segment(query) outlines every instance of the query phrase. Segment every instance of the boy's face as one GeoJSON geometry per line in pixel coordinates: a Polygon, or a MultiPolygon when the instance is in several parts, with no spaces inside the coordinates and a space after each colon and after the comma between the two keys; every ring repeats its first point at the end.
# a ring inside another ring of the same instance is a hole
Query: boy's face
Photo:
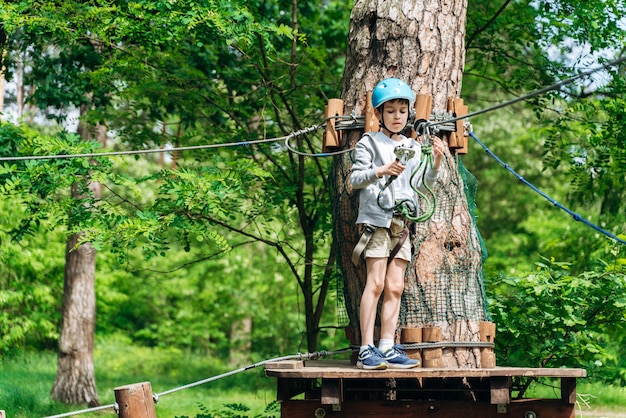
{"type": "Polygon", "coordinates": [[[409,105],[408,100],[402,99],[396,99],[385,102],[382,107],[382,116],[379,111],[375,112],[380,120],[381,116],[385,127],[392,132],[399,132],[404,129],[407,123],[409,114],[409,105]]]}

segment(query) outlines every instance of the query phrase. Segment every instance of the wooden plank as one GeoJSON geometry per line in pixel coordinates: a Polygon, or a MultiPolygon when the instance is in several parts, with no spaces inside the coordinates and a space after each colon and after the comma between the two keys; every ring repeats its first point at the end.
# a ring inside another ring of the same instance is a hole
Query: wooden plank
{"type": "Polygon", "coordinates": [[[372,92],[368,92],[366,98],[366,104],[364,112],[365,114],[365,121],[364,132],[376,132],[380,130],[380,125],[379,121],[374,112],[374,109],[371,103],[372,92]]]}
{"type": "Polygon", "coordinates": [[[563,402],[570,404],[576,404],[576,378],[567,377],[563,377],[561,380],[561,398],[563,402]]]}
{"type": "Polygon", "coordinates": [[[304,367],[304,361],[300,360],[287,360],[285,361],[276,361],[265,363],[265,367],[269,369],[298,369],[304,367]]]}
{"type": "Polygon", "coordinates": [[[326,127],[323,136],[323,152],[331,152],[341,148],[341,132],[335,130],[336,123],[336,119],[332,118],[333,117],[343,115],[343,110],[344,104],[342,99],[329,99],[327,106],[325,108],[325,119],[331,117],[331,119],[326,120],[326,127]]]}
{"type": "Polygon", "coordinates": [[[331,405],[321,405],[319,401],[308,401],[296,400],[283,402],[281,406],[281,416],[291,418],[308,418],[318,416],[323,416],[337,418],[354,418],[383,417],[406,418],[425,417],[448,418],[518,418],[526,416],[526,412],[533,411],[537,417],[562,418],[575,418],[575,405],[564,404],[559,400],[515,400],[506,406],[506,412],[499,413],[496,405],[492,405],[487,402],[440,401],[370,401],[362,400],[346,401],[342,404],[340,411],[333,410],[331,405]]]}
{"type": "Polygon", "coordinates": [[[490,403],[494,405],[503,404],[509,404],[511,400],[511,378],[507,376],[498,376],[490,378],[490,403]]]}
{"type": "Polygon", "coordinates": [[[284,400],[288,400],[295,396],[306,392],[309,387],[309,380],[305,379],[287,379],[279,378],[277,381],[277,400],[280,401],[284,400]]]}
{"type": "Polygon", "coordinates": [[[321,403],[324,405],[341,404],[343,401],[343,385],[341,379],[322,379],[321,396],[321,403]]]}
{"type": "Polygon", "coordinates": [[[573,378],[586,378],[586,370],[575,368],[532,368],[498,367],[487,369],[478,369],[456,368],[452,369],[436,368],[395,369],[377,370],[362,370],[351,364],[349,360],[314,360],[305,362],[305,367],[298,369],[291,369],[265,368],[265,375],[271,377],[298,378],[332,378],[365,379],[412,378],[422,378],[481,377],[485,378],[495,376],[550,377],[573,378]]]}

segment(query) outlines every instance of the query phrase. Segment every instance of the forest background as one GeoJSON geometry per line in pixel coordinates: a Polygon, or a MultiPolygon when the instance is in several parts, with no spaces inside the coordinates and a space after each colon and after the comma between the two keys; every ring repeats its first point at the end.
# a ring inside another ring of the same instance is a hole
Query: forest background
{"type": "MultiPolygon", "coordinates": [[[[81,158],[0,161],[0,214],[0,354],[5,362],[25,351],[57,351],[62,311],[67,236],[79,232],[97,251],[96,289],[96,345],[113,340],[134,346],[166,348],[238,365],[295,352],[345,347],[342,281],[331,251],[342,243],[333,241],[328,172],[333,158],[305,156],[322,152],[322,129],[305,129],[323,124],[326,101],[340,95],[351,5],[344,2],[216,1],[91,2],[0,2],[0,40],[3,74],[7,81],[0,134],[0,157],[51,155],[190,147],[184,151],[81,158]],[[86,141],[75,134],[78,116],[92,126],[107,126],[106,140],[86,141]],[[96,179],[102,186],[102,196],[71,194],[71,186],[96,179]]],[[[496,349],[499,365],[586,368],[591,380],[626,386],[626,247],[561,210],[524,185],[469,138],[469,152],[461,160],[478,180],[475,215],[488,252],[484,276],[491,312],[498,329],[496,349]]],[[[536,97],[471,118],[474,133],[506,164],[542,191],[599,227],[625,240],[626,130],[624,68],[620,63],[536,97]]],[[[503,1],[469,4],[462,96],[472,111],[488,108],[622,57],[626,39],[622,1],[503,1]]]]}

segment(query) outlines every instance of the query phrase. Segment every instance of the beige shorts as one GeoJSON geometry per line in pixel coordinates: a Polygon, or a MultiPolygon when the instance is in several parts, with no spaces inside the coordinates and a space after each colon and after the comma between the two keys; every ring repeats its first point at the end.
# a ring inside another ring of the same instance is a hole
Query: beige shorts
{"type": "MultiPolygon", "coordinates": [[[[385,228],[377,228],[367,245],[364,251],[365,258],[371,257],[374,258],[388,258],[391,252],[401,237],[404,230],[405,223],[403,218],[397,217],[393,217],[389,230],[385,228]]],[[[407,238],[394,258],[399,258],[411,262],[411,245],[410,240],[407,236],[407,238]]]]}

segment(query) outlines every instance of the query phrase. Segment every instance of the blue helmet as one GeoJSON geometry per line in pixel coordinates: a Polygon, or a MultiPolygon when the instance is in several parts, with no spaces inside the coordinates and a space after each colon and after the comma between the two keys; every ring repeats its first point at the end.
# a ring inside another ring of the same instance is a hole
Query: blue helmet
{"type": "Polygon", "coordinates": [[[371,99],[373,108],[375,109],[382,105],[385,102],[396,99],[405,99],[411,102],[415,100],[415,95],[409,86],[402,80],[395,78],[388,78],[381,81],[374,87],[371,99]]]}

